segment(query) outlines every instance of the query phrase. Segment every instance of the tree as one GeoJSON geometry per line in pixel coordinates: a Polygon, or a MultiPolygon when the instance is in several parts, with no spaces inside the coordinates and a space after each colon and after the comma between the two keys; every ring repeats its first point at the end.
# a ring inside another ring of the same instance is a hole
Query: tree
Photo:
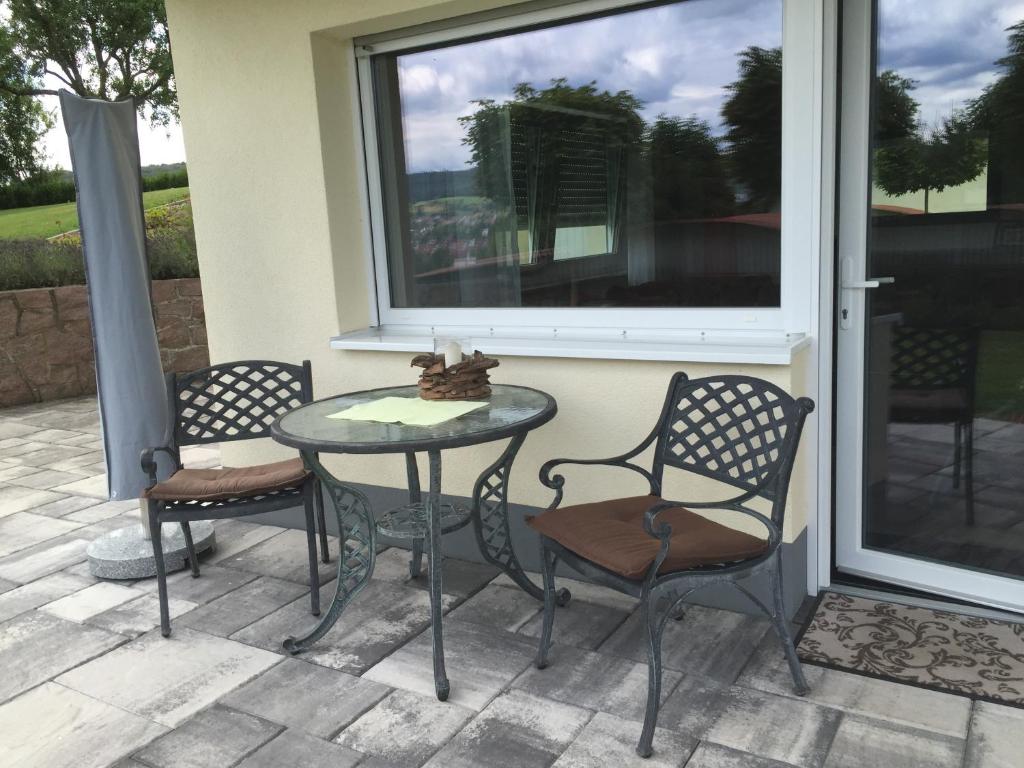
{"type": "Polygon", "coordinates": [[[708,123],[695,117],[683,118],[659,115],[648,129],[645,137],[646,149],[650,167],[654,217],[656,221],[708,218],[732,214],[735,200],[728,179],[719,143],[708,123]]]}
{"type": "Polygon", "coordinates": [[[725,89],[731,93],[722,107],[722,117],[728,127],[725,137],[728,146],[727,155],[732,177],[740,185],[742,208],[751,212],[777,211],[780,207],[781,172],[782,104],[782,48],[767,49],[752,45],[739,54],[739,78],[725,89]]]}
{"type": "Polygon", "coordinates": [[[1024,20],[1008,28],[1008,54],[995,62],[1002,72],[998,79],[984,89],[981,95],[968,105],[967,112],[975,130],[989,138],[989,169],[988,200],[990,205],[1021,203],[1024,199],[1024,155],[1021,151],[1021,138],[1024,134],[1024,20]]]}
{"type": "Polygon", "coordinates": [[[939,191],[971,181],[981,173],[988,159],[987,145],[979,139],[974,120],[968,110],[955,110],[930,132],[918,120],[918,103],[911,95],[915,82],[888,69],[879,75],[875,83],[874,181],[887,194],[897,196],[924,190],[924,211],[929,211],[929,197],[932,190],[939,191]]]}
{"type": "Polygon", "coordinates": [[[0,93],[25,98],[42,95],[55,95],[58,91],[42,86],[42,77],[50,74],[79,96],[104,100],[137,99],[140,111],[156,124],[165,125],[177,118],[177,105],[164,0],[7,0],[9,16],[0,28],[6,37],[8,54],[27,78],[11,77],[8,71],[0,72],[0,93]]]}
{"type": "MultiPolygon", "coordinates": [[[[44,156],[38,148],[39,139],[52,125],[52,117],[42,106],[38,100],[0,92],[0,185],[5,185],[43,173],[44,156]]],[[[24,88],[33,86],[34,82],[25,69],[22,62],[12,53],[13,42],[8,31],[0,28],[0,78],[24,88]]]]}

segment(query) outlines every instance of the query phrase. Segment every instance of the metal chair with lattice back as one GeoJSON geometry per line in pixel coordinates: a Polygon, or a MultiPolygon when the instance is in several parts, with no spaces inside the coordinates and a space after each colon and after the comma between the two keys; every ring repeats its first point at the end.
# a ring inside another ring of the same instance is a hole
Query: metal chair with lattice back
{"type": "Polygon", "coordinates": [[[977,328],[946,328],[899,326],[894,329],[891,358],[889,404],[890,423],[949,424],[953,425],[953,488],[958,489],[963,479],[967,524],[974,525],[973,464],[973,428],[975,413],[975,387],[978,359],[979,333],[977,328]]]}
{"type": "Polygon", "coordinates": [[[241,468],[190,469],[182,466],[180,452],[181,447],[269,437],[271,424],[283,413],[313,400],[311,368],[308,360],[299,365],[270,361],[242,361],[219,364],[184,374],[167,373],[166,379],[168,412],[171,418],[171,431],[165,445],[142,451],[142,469],[149,474],[150,485],[144,492],[156,563],[162,635],[170,635],[166,571],[160,532],[162,523],[180,523],[193,578],[200,573],[189,522],[235,518],[303,506],[308,546],[312,614],[320,615],[316,531],[319,526],[322,560],[328,563],[330,558],[325,525],[322,488],[300,458],[241,468]],[[158,481],[156,453],[169,455],[175,470],[166,480],[158,481]]]}
{"type": "Polygon", "coordinates": [[[809,691],[795,649],[784,605],[780,553],[788,486],[804,421],[815,405],[809,398],[794,399],[781,388],[757,378],[729,375],[690,380],[681,372],[673,375],[659,420],[647,438],[633,450],[614,458],[586,460],[556,459],[543,464],[539,479],[557,494],[550,508],[527,522],[540,533],[544,592],[544,614],[536,667],[547,667],[556,601],[554,573],[559,560],[595,582],[641,599],[649,662],[649,687],[645,719],[637,750],[642,757],[650,756],[661,694],[661,641],[667,619],[676,617],[685,599],[699,588],[730,582],[768,616],[781,641],[799,696],[809,691]],[[565,477],[550,472],[561,464],[600,465],[630,469],[647,479],[649,494],[560,508],[565,477]],[[661,494],[665,466],[714,480],[731,489],[727,499],[713,502],[664,501],[661,494]],[[727,510],[751,517],[765,530],[764,538],[715,522],[713,513],[727,510]],[[739,580],[766,573],[772,608],[739,580]],[[630,462],[654,444],[652,469],[630,462]],[[755,511],[747,503],[760,497],[771,503],[770,516],[755,511]]]}

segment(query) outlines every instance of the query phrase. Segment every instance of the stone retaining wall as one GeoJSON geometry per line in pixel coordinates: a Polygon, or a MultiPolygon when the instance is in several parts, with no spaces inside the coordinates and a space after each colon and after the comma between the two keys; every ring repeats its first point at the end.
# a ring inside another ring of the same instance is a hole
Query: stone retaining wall
{"type": "MultiPolygon", "coordinates": [[[[86,286],[59,287],[0,292],[0,407],[77,396],[96,392],[95,367],[86,286]]],[[[208,365],[209,360],[200,280],[196,278],[154,281],[153,295],[162,362],[165,370],[188,371],[208,365]]]]}

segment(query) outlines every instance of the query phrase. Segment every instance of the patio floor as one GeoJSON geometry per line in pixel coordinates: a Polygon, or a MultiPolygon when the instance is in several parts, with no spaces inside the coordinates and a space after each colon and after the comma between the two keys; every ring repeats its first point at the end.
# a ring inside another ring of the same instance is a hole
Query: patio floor
{"type": "MultiPolygon", "coordinates": [[[[375,578],[330,634],[311,651],[294,659],[281,652],[280,641],[312,624],[304,583],[305,539],[298,531],[234,521],[217,526],[218,549],[204,560],[198,581],[181,572],[170,579],[173,636],[164,640],[157,629],[155,582],[103,583],[90,576],[84,558],[87,541],[137,520],[137,502],[107,502],[94,400],[85,399],[0,411],[0,766],[207,768],[450,766],[687,766],[691,768],[1019,766],[1024,749],[1024,711],[814,667],[804,668],[814,690],[804,699],[793,697],[782,653],[765,620],[696,606],[665,634],[665,699],[651,760],[634,755],[646,690],[646,661],[633,601],[585,584],[570,584],[575,600],[557,616],[550,668],[539,672],[532,667],[540,606],[491,568],[454,559],[445,562],[446,644],[452,698],[444,705],[433,698],[425,582],[406,580],[407,554],[397,549],[380,553],[375,578]]],[[[186,463],[216,465],[216,450],[199,449],[185,455],[186,463]]],[[[324,601],[332,595],[331,565],[324,567],[324,601]]]]}

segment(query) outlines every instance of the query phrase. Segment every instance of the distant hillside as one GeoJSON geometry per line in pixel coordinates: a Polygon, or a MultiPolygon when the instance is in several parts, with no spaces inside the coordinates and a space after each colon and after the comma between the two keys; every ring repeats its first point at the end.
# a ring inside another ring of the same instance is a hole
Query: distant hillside
{"type": "MultiPolygon", "coordinates": [[[[186,169],[186,163],[180,162],[178,163],[147,165],[142,167],[141,173],[144,178],[163,174],[175,173],[186,169]]],[[[60,180],[64,181],[73,182],[73,174],[71,171],[60,169],[60,180]]]]}
{"type": "Polygon", "coordinates": [[[407,176],[409,200],[410,204],[441,198],[471,196],[478,194],[476,186],[476,169],[471,169],[456,171],[443,171],[412,173],[407,176]]]}

